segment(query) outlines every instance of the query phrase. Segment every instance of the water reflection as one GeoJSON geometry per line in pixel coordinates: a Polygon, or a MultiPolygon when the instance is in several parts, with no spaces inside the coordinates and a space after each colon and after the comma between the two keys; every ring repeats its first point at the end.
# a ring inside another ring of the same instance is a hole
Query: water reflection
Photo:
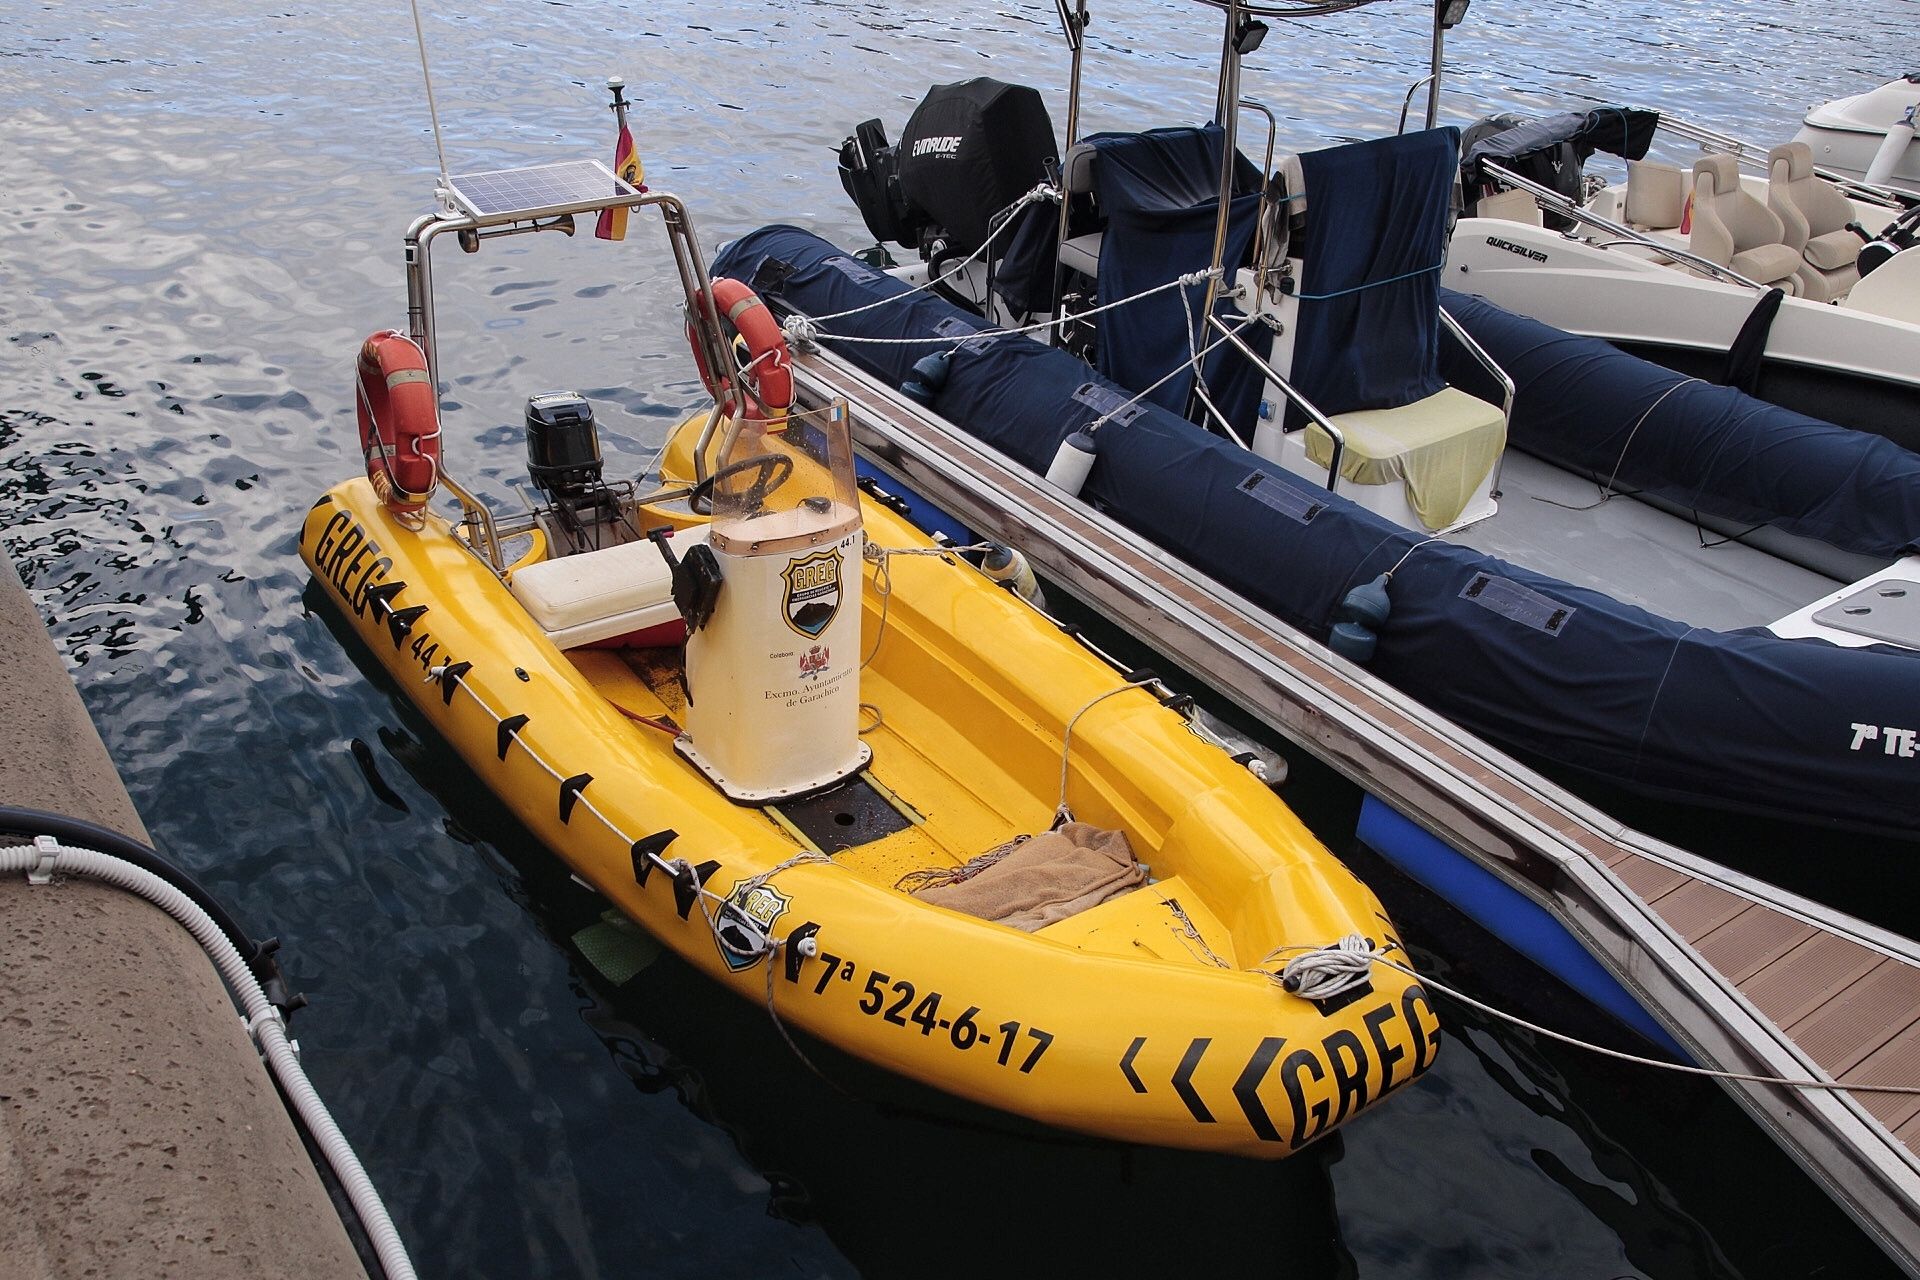
{"type": "MultiPolygon", "coordinates": [[[[0,347],[0,527],[158,841],[241,912],[285,937],[290,972],[315,1001],[299,1028],[310,1069],[369,1165],[426,1273],[455,1275],[1226,1271],[1424,1277],[1876,1273],[1873,1250],[1719,1093],[1616,1071],[1449,1010],[1454,1038],[1427,1079],[1304,1160],[1275,1167],[1055,1141],[977,1115],[818,1051],[864,1101],[850,1101],[793,1061],[764,1017],[666,957],[616,988],[580,960],[573,939],[598,911],[414,715],[308,587],[293,548],[298,518],[321,489],[358,469],[349,392],[352,354],[367,331],[405,322],[399,234],[427,204],[437,163],[401,10],[368,0],[279,12],[219,0],[190,6],[16,5],[0,14],[9,118],[0,160],[0,347]]],[[[537,5],[423,3],[451,164],[469,171],[609,150],[598,82],[617,71],[638,87],[633,129],[652,181],[691,202],[706,247],[778,219],[853,245],[865,239],[834,174],[830,148],[859,120],[881,115],[893,132],[931,82],[988,73],[1040,86],[1061,123],[1066,62],[1048,5],[924,9],[770,0],[718,10],[678,0],[537,5]]],[[[441,269],[449,464],[492,501],[519,508],[519,408],[528,394],[568,386],[596,401],[613,469],[636,470],[700,394],[657,237],[642,228],[625,244],[512,245],[441,269]]],[[[1481,1],[1454,37],[1449,117],[1563,105],[1569,90],[1676,105],[1701,122],[1777,141],[1807,104],[1878,83],[1910,27],[1910,5],[1870,0],[1818,21],[1753,0],[1720,6],[1481,1]]],[[[1247,78],[1298,145],[1390,129],[1426,55],[1421,6],[1407,2],[1276,30],[1247,78]]],[[[1087,69],[1087,129],[1189,122],[1210,107],[1215,16],[1190,4],[1141,0],[1096,8],[1087,69]]],[[[1577,1024],[1560,992],[1364,862],[1426,966],[1501,1001],[1577,1024]]],[[[1296,756],[1291,796],[1337,816],[1350,802],[1296,756]]]]}

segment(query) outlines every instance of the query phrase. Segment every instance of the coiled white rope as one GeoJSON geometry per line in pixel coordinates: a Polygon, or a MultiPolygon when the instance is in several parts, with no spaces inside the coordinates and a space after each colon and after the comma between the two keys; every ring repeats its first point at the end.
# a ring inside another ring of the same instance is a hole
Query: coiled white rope
{"type": "Polygon", "coordinates": [[[1288,962],[1277,977],[1284,990],[1308,1000],[1323,1000],[1339,994],[1366,981],[1375,958],[1371,941],[1359,934],[1348,934],[1326,947],[1307,951],[1288,962]]]}
{"type": "Polygon", "coordinates": [[[248,1032],[347,1195],[388,1280],[413,1280],[416,1274],[399,1235],[368,1175],[301,1067],[281,1016],[229,939],[197,903],[159,877],[116,856],[62,844],[44,836],[35,845],[0,848],[0,874],[27,872],[38,883],[49,873],[85,876],[133,893],[161,908],[188,930],[211,959],[242,1009],[248,1032]]]}

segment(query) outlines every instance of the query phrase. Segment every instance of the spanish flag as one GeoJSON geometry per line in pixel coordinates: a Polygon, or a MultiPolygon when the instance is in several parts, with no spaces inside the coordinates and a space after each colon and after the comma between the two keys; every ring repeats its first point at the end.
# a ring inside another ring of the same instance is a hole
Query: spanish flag
{"type": "MultiPolygon", "coordinates": [[[[645,192],[644,169],[627,126],[622,120],[617,140],[613,167],[617,176],[637,190],[645,192]]],[[[624,238],[629,212],[629,206],[618,206],[600,210],[595,231],[596,238],[618,241],[624,238]]]]}

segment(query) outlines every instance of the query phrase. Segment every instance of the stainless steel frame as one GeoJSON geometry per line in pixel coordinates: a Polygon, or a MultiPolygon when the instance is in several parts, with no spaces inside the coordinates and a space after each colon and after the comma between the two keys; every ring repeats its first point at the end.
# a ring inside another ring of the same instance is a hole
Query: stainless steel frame
{"type": "Polygon", "coordinates": [[[1269,379],[1289,400],[1300,408],[1315,424],[1328,433],[1333,443],[1326,486],[1330,492],[1336,491],[1345,449],[1344,434],[1332,421],[1239,337],[1238,333],[1216,316],[1208,315],[1207,323],[1219,331],[1226,340],[1269,379]]]}
{"type": "MultiPolygon", "coordinates": [[[[1662,114],[1659,128],[1698,143],[1703,152],[1729,154],[1750,169],[1765,173],[1767,148],[1758,147],[1717,131],[1662,114]]],[[[1820,165],[1814,165],[1814,173],[1842,190],[1849,198],[1885,206],[1896,212],[1913,204],[1913,198],[1888,188],[1869,184],[1820,165]]]]}
{"type": "MultiPolygon", "coordinates": [[[[1499,382],[1503,392],[1503,431],[1510,433],[1512,412],[1517,392],[1513,379],[1443,306],[1438,311],[1444,326],[1462,345],[1475,360],[1499,382]]],[[[1496,460],[1492,478],[1491,494],[1497,501],[1501,488],[1500,479],[1506,455],[1504,446],[1496,460]]]]}
{"type": "MultiPolygon", "coordinates": [[[[618,194],[543,208],[536,217],[518,211],[482,217],[445,207],[416,219],[405,233],[404,250],[410,336],[422,348],[437,394],[441,384],[433,292],[432,249],[435,240],[451,232],[468,252],[476,252],[487,240],[553,230],[572,235],[575,218],[610,208],[659,208],[707,367],[728,380],[735,404],[745,403],[746,391],[706,283],[708,276],[690,214],[681,200],[671,193],[655,191],[636,195],[618,194]]],[[[461,505],[466,545],[497,575],[505,573],[499,525],[483,502],[452,477],[443,461],[438,477],[461,505]]],[[[704,471],[705,449],[717,422],[717,411],[702,437],[695,468],[704,471]]]]}

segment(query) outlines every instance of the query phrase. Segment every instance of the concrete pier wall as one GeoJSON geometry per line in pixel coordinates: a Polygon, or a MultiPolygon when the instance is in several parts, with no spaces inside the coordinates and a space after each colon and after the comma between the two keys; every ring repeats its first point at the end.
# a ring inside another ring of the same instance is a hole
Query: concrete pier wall
{"type": "MultiPolygon", "coordinates": [[[[0,1274],[25,1280],[177,1276],[208,1280],[256,1280],[260,1276],[357,1277],[366,1274],[216,970],[190,935],[163,912],[130,894],[81,880],[31,887],[22,878],[0,881],[0,1206],[0,1274]]],[[[12,563],[0,559],[0,801],[84,818],[143,840],[147,833],[12,563]]]]}

